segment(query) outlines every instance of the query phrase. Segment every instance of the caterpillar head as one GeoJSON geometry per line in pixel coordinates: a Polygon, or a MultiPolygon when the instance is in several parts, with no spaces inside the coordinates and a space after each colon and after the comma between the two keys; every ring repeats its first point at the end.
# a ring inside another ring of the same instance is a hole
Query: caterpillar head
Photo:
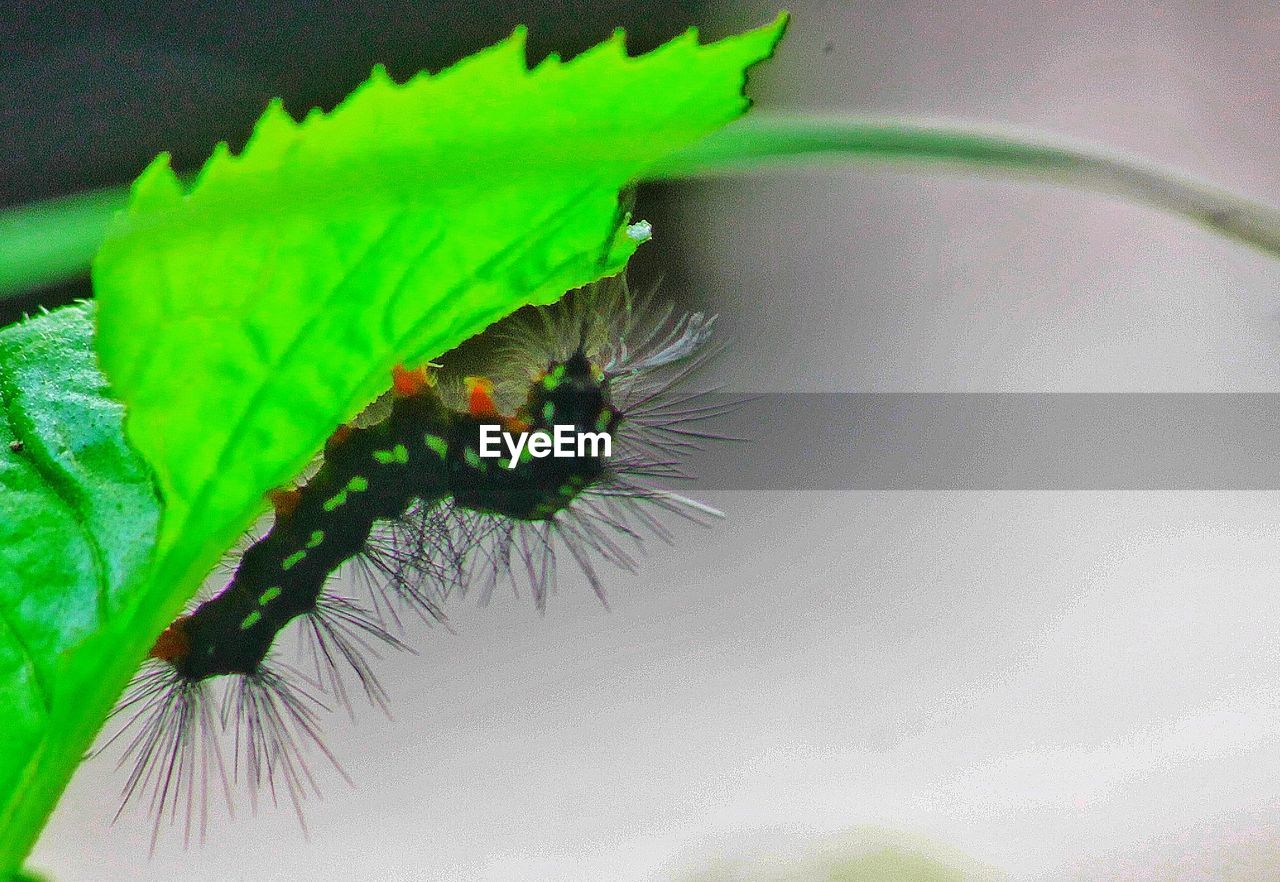
{"type": "Polygon", "coordinates": [[[496,399],[520,410],[532,426],[542,427],[551,422],[571,422],[585,431],[602,431],[595,423],[603,411],[594,409],[597,394],[602,398],[614,427],[625,413],[632,428],[631,410],[670,398],[667,392],[680,385],[717,348],[709,345],[716,316],[699,312],[683,313],[655,294],[633,295],[621,274],[571,292],[553,305],[523,309],[496,326],[490,335],[497,342],[500,367],[494,375],[496,399]],[[549,401],[555,409],[567,408],[559,420],[543,420],[542,410],[549,401]],[[538,388],[530,389],[531,378],[538,388]]]}
{"type": "Polygon", "coordinates": [[[620,412],[612,405],[608,380],[603,370],[588,358],[580,346],[568,359],[551,362],[544,373],[532,384],[520,415],[534,429],[550,430],[557,425],[568,425],[580,432],[611,432],[620,419],[620,412]]]}
{"type": "Polygon", "coordinates": [[[697,312],[679,313],[673,304],[647,297],[633,298],[621,276],[576,291],[550,306],[526,309],[504,321],[492,334],[500,343],[494,382],[472,385],[469,409],[473,417],[504,412],[497,402],[509,402],[508,430],[521,434],[548,433],[567,424],[583,434],[606,435],[612,444],[603,457],[590,448],[571,457],[522,460],[513,454],[511,470],[464,471],[449,506],[451,528],[466,551],[468,582],[478,582],[484,597],[501,581],[528,585],[541,608],[555,580],[557,549],[568,552],[598,596],[605,596],[598,560],[632,572],[637,564],[634,554],[647,536],[670,542],[668,517],[705,525],[721,516],[717,510],[659,486],[664,480],[686,478],[682,465],[690,452],[720,437],[705,423],[729,407],[689,388],[689,379],[716,349],[708,345],[716,317],[697,312]]]}

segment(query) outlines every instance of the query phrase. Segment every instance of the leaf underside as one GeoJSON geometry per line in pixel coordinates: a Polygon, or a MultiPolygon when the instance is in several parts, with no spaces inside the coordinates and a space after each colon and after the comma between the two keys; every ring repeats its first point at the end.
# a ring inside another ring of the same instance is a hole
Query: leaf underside
{"type": "Polygon", "coordinates": [[[0,827],[9,828],[20,803],[13,795],[64,786],[75,764],[46,768],[35,761],[57,742],[91,737],[101,719],[55,721],[54,709],[61,703],[80,703],[95,688],[92,668],[71,669],[73,652],[101,634],[129,608],[140,576],[144,574],[157,535],[160,507],[147,467],[123,439],[123,406],[109,398],[93,352],[93,304],[84,304],[61,309],[0,331],[0,601],[0,700],[5,718],[0,730],[0,792],[9,796],[0,806],[0,827]]]}
{"type": "Polygon", "coordinates": [[[117,458],[90,461],[132,489],[101,494],[96,470],[62,476],[5,458],[0,599],[0,694],[19,722],[0,734],[0,879],[17,867],[108,710],[154,636],[178,611],[213,564],[263,509],[262,494],[296,475],[337,424],[349,419],[385,388],[395,363],[419,363],[446,351],[524,304],[552,302],[567,290],[621,270],[637,245],[618,206],[618,193],[656,162],[744,113],[744,70],[770,55],[786,23],[784,16],[765,28],[703,46],[693,31],[642,57],[628,58],[621,34],[567,63],[552,56],[531,72],[525,63],[523,31],[441,73],[396,84],[379,69],[337,109],[296,121],[272,104],[238,157],[220,146],[190,186],[183,186],[162,155],[140,176],[93,264],[98,357],[114,395],[129,408],[124,433],[140,461],[120,439],[120,407],[107,399],[90,351],[92,308],[64,309],[3,334],[14,353],[47,345],[48,355],[23,374],[10,354],[0,350],[0,374],[12,431],[110,435],[117,458]],[[155,498],[142,461],[152,470],[165,507],[157,535],[155,498]],[[61,387],[80,390],[63,401],[52,394],[61,387]]]}

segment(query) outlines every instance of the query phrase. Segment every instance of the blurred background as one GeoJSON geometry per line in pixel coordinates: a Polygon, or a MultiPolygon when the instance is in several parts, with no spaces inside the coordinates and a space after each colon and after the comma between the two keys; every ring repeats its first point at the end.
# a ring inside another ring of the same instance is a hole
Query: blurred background
{"type": "MultiPolygon", "coordinates": [[[[307,839],[286,808],[215,819],[203,849],[170,838],[148,859],[149,821],[134,813],[109,826],[123,778],[106,759],[84,765],[31,859],[58,879],[680,880],[737,855],[784,853],[870,826],[939,845],[1020,880],[1259,880],[1280,877],[1280,662],[1276,494],[1261,492],[739,492],[707,494],[728,516],[713,531],[681,530],[674,548],[655,548],[638,577],[611,576],[609,613],[568,573],[544,617],[523,597],[452,608],[453,628],[414,636],[420,654],[383,663],[396,719],[332,717],[325,733],[356,787],[320,770],[328,798],[311,806],[307,839]]],[[[1089,194],[903,169],[847,168],[642,189],[638,209],[656,227],[632,274],[691,304],[719,311],[736,345],[714,370],[730,390],[782,392],[1246,392],[1280,388],[1280,262],[1162,215],[1089,194]]],[[[712,38],[767,21],[776,8],[758,3],[532,4],[137,4],[129,9],[10,2],[0,10],[0,202],[14,203],[127,180],[161,148],[192,169],[220,137],[240,145],[269,96],[283,95],[292,112],[333,104],[381,61],[398,77],[444,64],[529,23],[533,55],[579,51],[623,24],[638,52],[698,22],[712,38]]],[[[793,2],[793,26],[776,60],[751,78],[760,109],[954,118],[1022,126],[1087,139],[1195,172],[1274,204],[1280,202],[1280,11],[1272,2],[793,2]]],[[[68,285],[37,296],[50,303],[86,293],[68,285]]]]}

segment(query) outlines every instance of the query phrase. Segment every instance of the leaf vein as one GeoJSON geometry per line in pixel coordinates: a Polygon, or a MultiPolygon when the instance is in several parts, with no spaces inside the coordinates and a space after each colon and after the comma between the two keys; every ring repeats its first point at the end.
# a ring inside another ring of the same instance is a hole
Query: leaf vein
{"type": "Polygon", "coordinates": [[[31,672],[32,680],[39,695],[42,703],[45,716],[50,714],[52,706],[52,693],[35,661],[35,656],[22,634],[11,619],[9,612],[4,606],[0,604],[0,623],[10,635],[13,643],[18,649],[26,666],[31,672]]]}
{"type": "MultiPolygon", "coordinates": [[[[270,362],[273,369],[289,361],[298,348],[311,336],[311,332],[352,275],[376,253],[387,235],[399,224],[404,222],[408,216],[407,208],[402,207],[399,213],[391,219],[380,235],[372,238],[367,247],[344,272],[341,278],[320,297],[317,306],[292,335],[283,351],[270,362]]],[[[213,473],[215,475],[226,467],[231,453],[239,446],[242,431],[271,388],[271,383],[262,383],[255,389],[244,407],[235,418],[235,423],[227,434],[227,443],[220,448],[213,473]]],[[[201,513],[217,483],[216,480],[205,480],[187,512],[188,520],[201,513]]]]}
{"type": "Polygon", "coordinates": [[[54,496],[68,512],[83,535],[90,552],[96,588],[96,609],[99,619],[105,619],[109,611],[110,588],[106,558],[107,554],[91,527],[83,498],[75,490],[76,482],[49,453],[39,435],[24,431],[22,413],[17,406],[12,393],[7,390],[6,376],[0,375],[0,404],[4,409],[7,420],[15,436],[31,454],[28,461],[54,496]]]}

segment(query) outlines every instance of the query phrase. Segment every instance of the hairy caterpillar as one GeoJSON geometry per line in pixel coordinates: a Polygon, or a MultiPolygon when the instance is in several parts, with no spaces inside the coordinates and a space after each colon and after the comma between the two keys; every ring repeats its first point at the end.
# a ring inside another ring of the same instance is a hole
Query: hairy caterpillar
{"type": "Polygon", "coordinates": [[[385,709],[387,700],[369,661],[379,650],[406,648],[394,632],[406,607],[429,619],[442,617],[440,606],[451,590],[479,582],[486,596],[500,580],[528,584],[540,608],[554,582],[557,550],[567,551],[603,600],[595,559],[632,570],[634,548],[647,536],[670,539],[663,514],[703,523],[719,513],[649,482],[680,475],[681,455],[710,435],[699,427],[720,409],[678,388],[707,357],[714,318],[634,300],[620,277],[573,292],[558,304],[515,315],[487,333],[496,344],[490,377],[467,377],[463,387],[423,370],[394,372],[393,389],[356,424],[340,427],[326,443],[319,468],[300,486],[271,493],[275,520],[268,531],[243,551],[225,588],[173,622],[158,639],[114,716],[124,722],[107,743],[123,740],[122,764],[132,763],[120,810],[146,792],[155,818],[153,847],[163,820],[185,816],[187,839],[197,815],[203,835],[209,786],[219,784],[230,808],[232,800],[220,739],[230,735],[233,777],[246,781],[251,795],[284,791],[302,822],[302,800],[317,787],[305,757],[316,750],[342,772],[319,735],[320,691],[350,708],[347,678],[353,675],[369,700],[385,709]],[[579,449],[564,457],[535,457],[530,438],[559,426],[607,437],[614,450],[579,449]],[[316,676],[311,678],[272,657],[279,633],[300,618],[316,676]],[[367,605],[326,588],[330,576],[352,560],[371,594],[367,605]],[[517,439],[518,458],[481,447],[486,425],[517,439]],[[211,688],[225,683],[221,704],[211,688]]]}

